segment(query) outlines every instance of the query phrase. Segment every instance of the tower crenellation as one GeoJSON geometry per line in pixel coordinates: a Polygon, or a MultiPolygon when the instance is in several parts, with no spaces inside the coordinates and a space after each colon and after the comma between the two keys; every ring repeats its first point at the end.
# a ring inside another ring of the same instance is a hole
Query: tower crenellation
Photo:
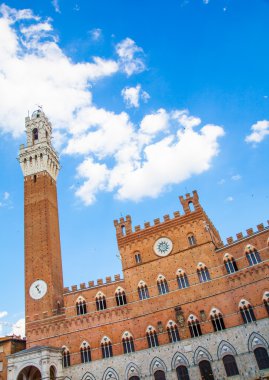
{"type": "Polygon", "coordinates": [[[56,181],[60,167],[58,156],[51,143],[52,135],[52,128],[50,122],[43,111],[40,109],[33,113],[31,117],[26,117],[25,122],[25,126],[27,138],[27,145],[22,144],[20,147],[18,160],[19,160],[24,176],[25,177],[33,175],[46,171],[56,181]]]}

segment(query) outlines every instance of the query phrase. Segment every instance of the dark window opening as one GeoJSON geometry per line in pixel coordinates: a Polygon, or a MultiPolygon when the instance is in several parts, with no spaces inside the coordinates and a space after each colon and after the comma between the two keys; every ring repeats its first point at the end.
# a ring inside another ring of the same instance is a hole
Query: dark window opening
{"type": "Polygon", "coordinates": [[[106,342],[107,343],[103,343],[101,344],[102,354],[103,358],[106,358],[113,357],[112,345],[109,341],[108,343],[106,342]]]}
{"type": "Polygon", "coordinates": [[[260,370],[267,369],[269,368],[269,358],[268,353],[266,349],[262,347],[261,347],[254,349],[254,354],[259,368],[260,370]]]}
{"type": "Polygon", "coordinates": [[[204,361],[199,362],[199,367],[202,379],[205,380],[214,380],[214,377],[210,362],[206,360],[202,360],[204,361]]]}
{"type": "Polygon", "coordinates": [[[187,367],[185,366],[180,366],[176,368],[176,371],[178,380],[190,380],[187,367]]]}
{"type": "Polygon", "coordinates": [[[76,303],[77,316],[78,315],[82,315],[87,313],[87,306],[85,300],[81,301],[80,301],[76,303]]]}
{"type": "Polygon", "coordinates": [[[130,353],[135,352],[134,344],[133,339],[132,337],[126,338],[125,337],[122,341],[123,346],[124,354],[126,354],[130,353]]]}
{"type": "Polygon", "coordinates": [[[223,362],[227,376],[228,377],[232,376],[239,375],[239,373],[236,361],[235,360],[234,356],[230,355],[225,355],[223,359],[223,362]]]}
{"type": "Polygon", "coordinates": [[[83,347],[83,349],[82,347],[80,351],[81,353],[81,363],[86,363],[91,361],[91,352],[90,347],[83,347]]]}
{"type": "Polygon", "coordinates": [[[172,343],[180,341],[180,338],[177,326],[175,325],[173,326],[172,326],[168,328],[167,329],[168,334],[170,343],[172,343]]]}
{"type": "Polygon", "coordinates": [[[107,308],[106,304],[106,300],[105,296],[99,296],[101,297],[96,297],[96,303],[97,311],[105,310],[107,308]]]}
{"type": "Polygon", "coordinates": [[[121,306],[127,304],[127,302],[126,295],[124,291],[118,291],[120,292],[116,293],[116,300],[117,306],[121,306]]]}

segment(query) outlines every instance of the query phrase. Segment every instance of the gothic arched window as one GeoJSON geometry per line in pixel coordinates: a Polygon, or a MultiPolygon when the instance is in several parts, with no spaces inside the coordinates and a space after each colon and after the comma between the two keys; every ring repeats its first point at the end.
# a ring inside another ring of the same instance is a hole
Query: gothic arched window
{"type": "Polygon", "coordinates": [[[104,337],[101,342],[102,357],[105,358],[113,357],[113,353],[112,346],[110,339],[108,337],[104,337]]]}
{"type": "Polygon", "coordinates": [[[66,368],[70,366],[71,365],[70,358],[70,353],[67,347],[64,346],[63,348],[62,359],[62,363],[64,368],[66,368]]]}
{"type": "Polygon", "coordinates": [[[197,268],[197,272],[200,283],[201,283],[205,282],[210,281],[210,276],[209,272],[207,268],[204,263],[199,263],[197,268]]]}
{"type": "Polygon", "coordinates": [[[224,255],[224,262],[226,270],[228,274],[231,274],[239,270],[238,269],[236,262],[233,257],[229,254],[228,253],[224,255]]]}
{"type": "Polygon", "coordinates": [[[87,313],[87,307],[85,299],[82,297],[80,297],[77,299],[76,306],[77,315],[82,315],[87,313]]]}
{"type": "Polygon", "coordinates": [[[158,337],[155,329],[151,326],[150,325],[147,329],[146,336],[147,334],[148,347],[150,348],[159,346],[158,337]]]}
{"type": "Polygon", "coordinates": [[[102,292],[98,292],[96,296],[96,305],[97,311],[105,310],[107,308],[106,304],[106,300],[105,296],[102,292]]]}
{"type": "Polygon", "coordinates": [[[177,367],[176,370],[178,380],[190,380],[188,370],[186,366],[182,365],[181,365],[177,367]]]}
{"type": "Polygon", "coordinates": [[[239,373],[236,361],[235,360],[234,356],[230,355],[225,355],[223,358],[223,362],[225,369],[227,377],[238,375],[239,375],[239,373]]]}
{"type": "Polygon", "coordinates": [[[87,342],[83,342],[80,348],[81,358],[81,363],[86,363],[91,361],[91,350],[89,344],[87,342]]]}
{"type": "Polygon", "coordinates": [[[176,274],[177,274],[177,281],[179,289],[181,289],[189,287],[189,283],[188,278],[184,270],[180,269],[179,268],[176,274]]]}
{"type": "Polygon", "coordinates": [[[123,333],[122,340],[124,354],[135,352],[134,343],[132,335],[127,331],[123,333]]]}
{"type": "Polygon", "coordinates": [[[249,265],[252,266],[257,264],[261,262],[261,260],[260,255],[256,248],[251,245],[248,245],[245,250],[246,255],[249,265]]]}
{"type": "Polygon", "coordinates": [[[165,294],[169,292],[169,289],[168,284],[164,276],[163,275],[159,275],[157,281],[158,290],[160,295],[165,294]]]}
{"type": "Polygon", "coordinates": [[[248,301],[244,300],[241,300],[239,304],[239,308],[242,319],[245,324],[250,323],[257,320],[256,319],[253,309],[253,308],[248,301]]]}
{"type": "Polygon", "coordinates": [[[180,341],[180,338],[177,325],[176,324],[174,321],[169,321],[167,325],[167,330],[170,343],[174,343],[175,342],[180,341]]]}
{"type": "Polygon", "coordinates": [[[222,314],[221,313],[218,309],[214,308],[211,311],[210,315],[211,321],[215,332],[216,331],[220,331],[225,329],[225,326],[222,314]]]}
{"type": "Polygon", "coordinates": [[[140,300],[144,300],[149,298],[149,292],[147,286],[144,281],[140,281],[138,285],[138,292],[139,298],[140,300]]]}
{"type": "Polygon", "coordinates": [[[259,368],[261,370],[268,369],[269,367],[269,358],[267,350],[263,347],[259,347],[254,350],[254,354],[259,368]]]}
{"type": "Polygon", "coordinates": [[[127,304],[127,301],[125,291],[120,287],[118,287],[115,293],[115,295],[117,306],[121,306],[127,304]]]}
{"type": "Polygon", "coordinates": [[[193,315],[190,315],[188,319],[188,324],[190,332],[192,338],[194,337],[198,337],[202,335],[202,333],[199,321],[197,317],[193,315]]]}

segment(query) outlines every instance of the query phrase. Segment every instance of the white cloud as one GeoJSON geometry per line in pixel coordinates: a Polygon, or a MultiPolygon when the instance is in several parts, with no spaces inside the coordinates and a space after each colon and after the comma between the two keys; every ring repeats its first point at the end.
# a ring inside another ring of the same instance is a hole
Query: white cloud
{"type": "Polygon", "coordinates": [[[8,315],[7,311],[0,311],[0,318],[2,318],[8,315]]]}
{"type": "Polygon", "coordinates": [[[17,336],[25,337],[25,319],[23,318],[21,319],[20,319],[16,322],[13,325],[10,333],[9,334],[9,335],[13,335],[13,334],[17,336]]]}
{"type": "Polygon", "coordinates": [[[235,199],[231,196],[230,196],[226,198],[226,201],[229,202],[233,202],[234,200],[235,199]]]}
{"type": "MultiPolygon", "coordinates": [[[[219,152],[219,139],[224,133],[223,127],[213,125],[206,125],[202,127],[200,118],[190,115],[187,110],[175,110],[171,111],[161,108],[144,116],[139,124],[134,124],[126,112],[115,113],[92,104],[92,95],[91,82],[114,74],[120,70],[130,76],[146,69],[143,50],[131,39],[127,38],[116,45],[116,51],[119,57],[118,61],[93,56],[92,62],[74,63],[59,47],[58,38],[54,31],[50,20],[41,20],[29,10],[18,11],[2,5],[0,21],[0,91],[5,94],[0,103],[0,132],[10,133],[15,137],[22,135],[24,128],[22,121],[25,116],[25,110],[30,109],[37,103],[41,104],[55,127],[54,133],[56,145],[62,149],[62,153],[78,157],[80,163],[77,168],[77,179],[80,184],[74,187],[75,194],[86,204],[93,204],[99,192],[112,192],[118,198],[138,201],[144,197],[155,197],[171,185],[180,183],[191,176],[199,174],[210,168],[213,159],[219,152]]],[[[140,101],[149,97],[140,87],[140,101]]],[[[135,98],[130,98],[130,102],[137,104],[135,98]]]]}
{"type": "Polygon", "coordinates": [[[140,100],[144,101],[142,102],[147,102],[150,97],[150,95],[145,91],[143,91],[140,84],[139,85],[138,83],[136,87],[126,87],[121,91],[121,95],[122,95],[127,107],[133,107],[138,108],[140,104],[140,100]]]}
{"type": "Polygon", "coordinates": [[[259,121],[251,126],[251,130],[252,132],[250,135],[246,136],[245,140],[247,143],[251,143],[255,144],[259,143],[264,140],[264,139],[268,134],[269,136],[269,121],[267,120],[261,120],[263,121],[259,121]]]}
{"type": "Polygon", "coordinates": [[[119,57],[119,61],[121,70],[125,72],[128,76],[139,73],[145,70],[146,66],[144,60],[144,53],[142,48],[137,46],[135,42],[131,38],[127,38],[122,41],[116,45],[116,51],[119,57]]]}
{"type": "Polygon", "coordinates": [[[102,30],[99,28],[95,28],[91,30],[89,31],[91,32],[89,32],[91,36],[91,38],[95,41],[97,41],[101,39],[102,35],[102,30]]]}
{"type": "MultiPolygon", "coordinates": [[[[74,136],[69,141],[65,153],[70,154],[80,154],[85,156],[77,171],[78,178],[84,182],[78,187],[76,193],[86,205],[94,202],[98,191],[113,192],[118,199],[137,201],[145,197],[156,197],[171,185],[180,183],[193,175],[199,174],[209,169],[213,159],[218,153],[219,147],[218,140],[224,133],[223,128],[215,125],[206,125],[196,131],[192,128],[183,128],[179,121],[174,118],[175,111],[168,112],[164,109],[160,109],[156,112],[145,116],[142,120],[139,128],[132,124],[125,113],[118,115],[110,113],[104,110],[96,109],[83,116],[78,123],[79,133],[74,129],[74,136]],[[87,117],[92,119],[90,123],[85,122],[87,117]],[[89,130],[85,130],[86,125],[90,125],[89,130]]],[[[176,111],[184,113],[188,116],[188,111],[176,111]]]]}
{"type": "Polygon", "coordinates": [[[5,94],[0,103],[0,131],[9,132],[16,136],[22,135],[24,129],[23,120],[27,110],[32,109],[36,103],[43,105],[46,112],[58,128],[66,128],[72,121],[76,112],[90,105],[92,97],[89,86],[90,82],[113,74],[118,71],[118,64],[115,60],[93,57],[92,62],[73,63],[70,58],[63,53],[57,43],[58,36],[54,33],[50,20],[41,21],[29,10],[17,11],[6,6],[1,6],[0,29],[1,38],[0,45],[0,84],[1,92],[5,94]],[[28,20],[25,26],[24,19],[28,20]],[[13,109],[16,103],[16,110],[13,109]]]}
{"type": "Polygon", "coordinates": [[[4,192],[3,197],[3,198],[5,201],[9,199],[10,197],[10,193],[8,192],[4,192]]]}
{"type": "Polygon", "coordinates": [[[241,175],[237,174],[238,175],[234,175],[230,178],[234,181],[237,181],[241,179],[242,178],[241,175]]]}
{"type": "Polygon", "coordinates": [[[61,13],[59,4],[59,0],[52,0],[52,4],[54,8],[55,12],[60,13],[61,13]]]}

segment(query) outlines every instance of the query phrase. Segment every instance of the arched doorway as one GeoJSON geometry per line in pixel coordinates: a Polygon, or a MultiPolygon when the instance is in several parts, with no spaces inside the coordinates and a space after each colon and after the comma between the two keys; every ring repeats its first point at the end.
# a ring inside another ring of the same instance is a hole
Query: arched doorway
{"type": "Polygon", "coordinates": [[[51,366],[50,369],[50,380],[56,380],[56,370],[54,366],[51,366]]]}
{"type": "Polygon", "coordinates": [[[17,378],[17,380],[41,380],[41,374],[38,368],[37,368],[33,366],[29,366],[29,367],[24,368],[20,373],[17,378]]]}
{"type": "Polygon", "coordinates": [[[165,373],[163,371],[159,370],[155,372],[154,375],[154,379],[157,380],[166,380],[165,373]]]}
{"type": "Polygon", "coordinates": [[[199,366],[202,380],[214,380],[214,377],[210,362],[206,360],[202,360],[204,361],[199,362],[199,366]]]}

